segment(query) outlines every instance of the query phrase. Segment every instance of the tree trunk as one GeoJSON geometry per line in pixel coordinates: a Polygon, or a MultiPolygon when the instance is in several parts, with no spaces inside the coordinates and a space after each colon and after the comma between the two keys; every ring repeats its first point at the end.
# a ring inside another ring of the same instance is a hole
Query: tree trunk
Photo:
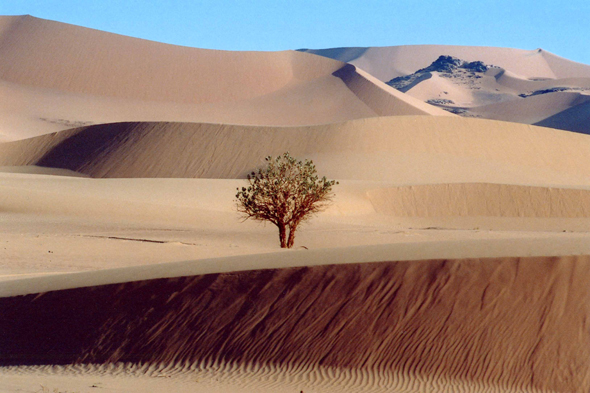
{"type": "Polygon", "coordinates": [[[286,228],[285,224],[281,223],[277,224],[277,225],[279,229],[279,234],[280,244],[281,248],[287,248],[286,232],[286,228]]]}
{"type": "Polygon", "coordinates": [[[289,234],[287,244],[287,248],[292,248],[294,244],[294,242],[295,232],[297,227],[296,225],[292,225],[289,229],[289,234]]]}

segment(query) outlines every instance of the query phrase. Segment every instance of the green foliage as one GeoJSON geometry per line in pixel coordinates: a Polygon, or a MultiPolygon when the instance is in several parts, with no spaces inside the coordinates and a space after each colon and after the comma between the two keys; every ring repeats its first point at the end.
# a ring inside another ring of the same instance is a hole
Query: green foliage
{"type": "Polygon", "coordinates": [[[299,224],[327,207],[332,198],[332,188],[337,182],[317,175],[315,166],[311,160],[298,161],[287,153],[275,158],[266,157],[267,167],[259,169],[249,174],[247,178],[249,185],[238,189],[236,196],[237,200],[238,211],[244,215],[245,219],[249,218],[262,221],[270,221],[278,227],[281,247],[292,248],[294,241],[294,234],[299,224]]]}

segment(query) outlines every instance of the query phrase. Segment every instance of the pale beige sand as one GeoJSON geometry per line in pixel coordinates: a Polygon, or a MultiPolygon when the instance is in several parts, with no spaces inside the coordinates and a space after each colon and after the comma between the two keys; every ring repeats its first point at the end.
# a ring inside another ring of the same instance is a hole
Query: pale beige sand
{"type": "Polygon", "coordinates": [[[181,47],[138,39],[26,16],[0,17],[0,96],[11,98],[0,101],[0,134],[6,141],[89,124],[122,121],[182,121],[264,125],[296,125],[319,124],[382,115],[417,114],[447,114],[443,111],[398,93],[374,78],[351,70],[346,71],[346,83],[338,76],[345,63],[294,51],[272,52],[232,52],[181,47]]]}
{"type": "MultiPolygon", "coordinates": [[[[532,124],[538,123],[550,117],[567,110],[590,102],[590,95],[573,92],[558,92],[554,93],[533,96],[523,99],[511,100],[494,104],[484,105],[471,109],[470,112],[486,118],[500,120],[523,123],[532,124]]],[[[576,121],[575,116],[569,121],[576,121]]]]}
{"type": "Polygon", "coordinates": [[[590,65],[575,62],[555,55],[541,49],[529,50],[506,48],[471,46],[431,45],[409,45],[403,46],[356,48],[342,48],[311,50],[309,52],[350,63],[355,65],[383,81],[388,81],[398,76],[411,74],[419,69],[427,67],[441,55],[448,55],[460,58],[467,61],[480,61],[503,68],[522,78],[531,79],[540,79],[544,78],[557,79],[577,77],[590,78],[590,65]]]}
{"type": "MultiPolygon", "coordinates": [[[[127,282],[132,281],[218,273],[227,273],[260,269],[277,269],[297,267],[378,262],[386,260],[414,261],[443,258],[447,259],[489,257],[507,257],[515,255],[522,257],[543,257],[547,255],[588,255],[590,251],[590,236],[587,232],[579,233],[496,231],[479,233],[475,230],[450,233],[440,229],[434,230],[399,231],[406,236],[385,244],[368,244],[360,246],[335,246],[328,241],[329,248],[285,250],[269,249],[263,254],[245,254],[223,257],[149,264],[149,260],[141,264],[136,261],[133,266],[103,268],[104,266],[85,271],[76,266],[70,266],[70,271],[64,272],[54,269],[60,266],[59,253],[55,261],[38,260],[37,272],[49,267],[55,270],[44,273],[25,273],[1,276],[0,297],[32,294],[42,292],[127,282]]],[[[110,244],[93,245],[86,243],[77,246],[85,246],[87,251],[95,252],[106,247],[118,247],[110,244]]],[[[136,249],[160,254],[161,259],[166,250],[146,247],[136,249]]],[[[363,236],[363,232],[376,232],[383,228],[365,227],[355,233],[363,236]]],[[[323,235],[323,231],[312,228],[309,235],[323,235]]],[[[347,229],[338,227],[340,233],[347,229]]],[[[223,247],[218,247],[218,251],[223,252],[223,247]]],[[[127,252],[136,251],[128,247],[127,252]]],[[[118,266],[125,264],[124,259],[118,266]]]]}
{"type": "MultiPolygon", "coordinates": [[[[12,262],[2,268],[6,279],[17,279],[19,274],[50,273],[270,252],[277,250],[275,227],[248,222],[240,224],[233,202],[235,188],[245,183],[237,178],[261,164],[264,153],[279,154],[288,148],[294,155],[314,158],[321,173],[340,180],[334,205],[298,234],[297,245],[319,248],[478,239],[532,238],[540,231],[556,232],[588,230],[588,177],[583,163],[590,157],[590,144],[588,136],[508,123],[455,118],[401,117],[356,121],[337,125],[296,128],[258,128],[233,126],[177,124],[134,124],[85,129],[0,145],[6,164],[32,164],[53,151],[68,136],[94,133],[107,136],[107,148],[98,156],[90,154],[73,168],[94,176],[115,176],[123,179],[93,179],[47,176],[53,170],[40,167],[24,167],[47,175],[3,173],[1,202],[6,215],[4,256],[12,262]],[[128,179],[127,177],[197,176],[229,179],[128,179]],[[121,145],[119,133],[126,135],[121,145]]],[[[53,160],[58,167],[68,162],[68,144],[53,160]]],[[[92,137],[83,137],[85,148],[92,148],[92,137]]],[[[60,168],[55,174],[72,173],[60,168]]],[[[479,251],[488,256],[482,244],[479,251]]],[[[525,256],[532,251],[525,245],[525,256]]],[[[24,171],[22,166],[9,171],[24,171]]]]}
{"type": "Polygon", "coordinates": [[[570,61],[542,50],[528,51],[502,48],[446,46],[433,46],[426,45],[376,48],[345,48],[311,51],[324,56],[349,62],[386,82],[398,76],[409,75],[428,66],[442,55],[456,57],[466,61],[479,61],[495,66],[484,73],[472,73],[465,71],[449,73],[430,72],[403,90],[407,95],[466,116],[542,125],[548,127],[586,133],[590,132],[587,124],[590,117],[589,105],[584,105],[590,93],[590,66],[570,61]],[[547,93],[551,89],[571,89],[561,93],[547,93]],[[536,93],[540,95],[521,98],[536,93]]]}
{"type": "Polygon", "coordinates": [[[0,17],[0,98],[0,140],[16,142],[0,143],[0,303],[3,346],[2,364],[50,363],[46,366],[0,367],[0,391],[68,391],[149,392],[174,391],[241,392],[586,391],[590,388],[587,326],[590,241],[590,136],[499,121],[460,118],[422,102],[441,89],[463,106],[477,106],[503,120],[580,127],[588,112],[585,92],[563,92],[517,99],[515,105],[488,103],[515,98],[516,94],[558,86],[589,87],[590,68],[541,51],[434,46],[335,50],[337,61],[299,52],[229,52],[177,47],[26,17],[0,17]],[[332,207],[300,228],[294,250],[280,250],[275,226],[240,220],[232,198],[244,175],[263,163],[263,157],[287,152],[316,161],[320,174],[340,180],[332,207]],[[435,76],[403,94],[381,82],[429,65],[440,53],[502,66],[469,88],[435,76]],[[77,359],[98,364],[72,365],[77,359]]]}
{"type": "Polygon", "coordinates": [[[590,185],[590,179],[585,168],[590,167],[590,140],[588,136],[539,127],[487,120],[426,116],[402,116],[358,120],[322,126],[286,128],[172,123],[135,123],[99,126],[68,131],[0,145],[0,166],[37,165],[70,169],[95,177],[170,177],[241,178],[263,163],[263,156],[276,156],[288,151],[294,156],[313,159],[323,175],[340,180],[350,179],[394,182],[399,185],[482,182],[551,187],[573,187],[590,185]]]}
{"type": "Polygon", "coordinates": [[[396,216],[425,217],[515,217],[590,218],[590,189],[568,189],[482,183],[458,183],[454,184],[418,185],[368,191],[368,195],[377,212],[396,216]]]}
{"type": "Polygon", "coordinates": [[[453,111],[467,117],[477,117],[536,125],[584,133],[590,133],[588,122],[590,118],[590,78],[573,78],[552,80],[532,81],[505,75],[509,72],[491,70],[479,78],[469,77],[449,78],[437,73],[432,73],[432,77],[417,84],[407,91],[408,95],[453,111]]]}
{"type": "MultiPolygon", "coordinates": [[[[372,182],[342,182],[333,207],[301,229],[297,242],[311,248],[278,252],[275,229],[250,223],[239,223],[232,206],[233,188],[242,180],[186,179],[88,179],[36,174],[6,173],[2,175],[3,193],[2,206],[12,206],[13,212],[2,211],[2,248],[13,271],[58,273],[94,269],[102,270],[40,277],[4,276],[0,288],[0,297],[43,291],[168,277],[277,268],[432,258],[476,258],[484,255],[497,257],[590,254],[590,236],[587,231],[578,233],[538,232],[539,224],[531,221],[533,231],[502,231],[426,229],[410,229],[411,221],[389,220],[374,213],[371,197],[365,191],[381,184],[372,182]],[[18,255],[30,258],[34,265],[15,259],[18,255]]],[[[100,366],[0,368],[0,392],[39,391],[41,386],[70,391],[91,392],[98,387],[107,392],[158,392],[163,390],[209,392],[363,392],[484,391],[514,391],[514,385],[503,385],[488,371],[467,376],[397,371],[389,366],[379,372],[365,369],[319,366],[234,363],[165,363],[144,366],[116,363],[100,366]]],[[[582,386],[585,382],[578,379],[559,382],[552,375],[560,375],[551,356],[551,375],[537,370],[534,384],[525,383],[521,391],[536,391],[534,387],[561,386],[582,386]]],[[[569,336],[559,335],[548,325],[543,330],[554,339],[546,340],[547,345],[569,336]]],[[[506,260],[497,272],[499,289],[503,287],[505,269],[513,263],[506,260]]],[[[571,276],[560,272],[557,277],[560,293],[571,276]]],[[[502,299],[529,299],[531,295],[519,296],[511,292],[502,299]]],[[[538,263],[548,267],[558,260],[541,258],[538,263]]],[[[518,277],[529,279],[535,269],[530,267],[518,277]]],[[[560,353],[571,361],[573,356],[560,345],[560,353]]],[[[414,336],[418,345],[426,345],[421,333],[414,336]]],[[[504,378],[515,384],[520,380],[506,373],[504,378]]],[[[423,329],[436,331],[437,326],[422,323],[423,329]]],[[[453,274],[466,292],[470,291],[461,278],[453,274]]],[[[570,294],[570,304],[585,304],[570,294]]],[[[495,303],[493,310],[514,310],[495,303]]],[[[530,318],[522,326],[536,325],[535,317],[530,318]]],[[[486,319],[479,325],[485,331],[490,322],[486,319]]],[[[436,339],[430,342],[434,354],[437,350],[436,339]]],[[[425,366],[443,363],[416,362],[425,366]]],[[[559,314],[561,305],[549,312],[559,314]]],[[[493,368],[512,367],[499,363],[493,368]]],[[[557,320],[563,330],[563,316],[557,320]]],[[[533,280],[537,288],[546,287],[533,280]]],[[[578,291],[576,296],[584,296],[585,291],[578,291]]],[[[588,263],[577,262],[582,269],[588,263]]],[[[522,288],[520,281],[513,288],[522,288]]],[[[565,315],[579,315],[568,311],[565,315]]],[[[420,352],[407,350],[408,354],[420,352]]],[[[416,274],[417,279],[426,275],[416,274]]]]}
{"type": "MultiPolygon", "coordinates": [[[[190,266],[183,274],[188,274],[272,267],[298,266],[311,263],[339,263],[343,257],[349,262],[376,261],[388,259],[403,260],[444,257],[563,255],[590,253],[590,223],[588,219],[588,191],[584,189],[559,189],[491,184],[461,184],[406,186],[370,181],[343,181],[337,187],[334,202],[328,210],[301,227],[295,246],[304,253],[284,250],[265,259],[255,254],[279,252],[277,230],[273,225],[241,220],[235,210],[234,193],[246,181],[235,179],[91,179],[35,174],[3,173],[0,177],[1,234],[0,261],[0,281],[16,280],[37,275],[151,265],[153,274],[168,274],[174,270],[169,263],[179,261],[198,261],[178,266],[190,266]],[[253,255],[249,263],[244,255],[253,255]]],[[[130,269],[130,276],[120,273],[107,275],[105,283],[112,279],[126,280],[141,276],[140,270],[130,269]]],[[[32,288],[43,287],[44,278],[32,288]]],[[[24,288],[21,282],[13,284],[24,288]]]]}
{"type": "MultiPolygon", "coordinates": [[[[233,188],[243,180],[187,179],[86,179],[42,174],[4,173],[2,177],[3,191],[1,205],[10,209],[1,213],[3,233],[1,251],[7,253],[11,274],[77,272],[24,278],[20,275],[1,278],[0,296],[158,278],[287,267],[432,258],[497,257],[590,254],[590,238],[587,231],[578,233],[538,232],[540,226],[533,217],[528,231],[486,230],[410,229],[416,222],[380,216],[368,190],[384,186],[381,182],[344,181],[331,208],[301,229],[296,245],[306,245],[309,249],[278,251],[275,229],[250,223],[239,223],[232,206],[233,188]],[[20,255],[31,259],[27,262],[13,258],[20,255]],[[97,268],[101,271],[79,272],[97,268]]],[[[585,386],[585,380],[561,377],[572,360],[585,358],[565,349],[563,340],[576,334],[557,334],[553,326],[557,319],[562,333],[565,315],[572,318],[572,330],[581,326],[573,319],[585,313],[562,310],[560,296],[567,289],[568,306],[585,304],[585,300],[575,300],[587,293],[570,287],[570,277],[584,278],[578,273],[538,274],[534,288],[556,287],[556,297],[543,331],[547,338],[541,352],[561,353],[565,368],[555,367],[555,356],[550,356],[551,372],[535,361],[534,384],[514,366],[526,364],[513,357],[513,363],[508,362],[505,350],[484,346],[477,353],[486,358],[487,367],[448,368],[452,370],[471,370],[443,375],[433,372],[399,371],[387,365],[382,371],[312,365],[305,362],[287,366],[243,363],[202,363],[193,368],[187,363],[166,362],[147,367],[116,363],[101,366],[43,367],[1,369],[0,388],[8,392],[39,390],[40,386],[71,391],[94,391],[96,385],[108,392],[135,391],[300,392],[367,392],[453,391],[464,389],[474,391],[512,391],[522,382],[522,391],[546,391],[551,387],[563,390],[585,386]],[[486,354],[490,350],[504,358],[495,364],[486,354]],[[556,277],[550,286],[538,282],[556,277]],[[557,352],[550,345],[558,345],[561,349],[557,352]]],[[[423,331],[435,332],[441,317],[428,317],[434,324],[421,323],[421,331],[411,336],[400,331],[394,335],[405,343],[413,336],[418,347],[403,352],[418,354],[421,348],[430,348],[436,355],[440,336],[426,340],[423,331]]],[[[516,324],[525,331],[538,324],[537,317],[527,313],[514,313],[514,307],[504,307],[496,302],[491,310],[508,310],[513,315],[530,315],[516,324]]],[[[505,261],[495,275],[482,273],[485,278],[497,277],[500,291],[512,262],[505,261]]],[[[408,362],[419,368],[444,367],[444,363],[420,357],[408,362]]],[[[483,319],[473,333],[490,346],[486,333],[492,316],[483,319]]],[[[449,276],[476,299],[481,295],[462,281],[464,276],[453,273],[449,276]]],[[[532,299],[530,294],[520,296],[513,291],[523,287],[520,280],[502,299],[532,299]]],[[[503,343],[518,342],[518,348],[531,348],[524,337],[517,334],[503,343]]],[[[457,304],[455,311],[463,310],[460,302],[450,302],[446,296],[431,304],[457,304]]],[[[501,331],[514,332],[506,324],[509,319],[496,316],[491,320],[505,322],[501,331]]],[[[535,270],[534,265],[518,276],[528,281],[535,270]]],[[[465,325],[466,319],[457,315],[462,324],[449,324],[448,332],[465,325]]],[[[540,264],[548,267],[555,263],[556,258],[541,258],[540,264]]],[[[446,362],[462,358],[444,349],[446,362]]],[[[472,346],[459,346],[460,350],[475,356],[472,346]]],[[[452,344],[462,333],[453,338],[447,335],[446,343],[452,344]]],[[[576,264],[582,270],[587,263],[579,260],[576,264]]],[[[525,304],[528,311],[542,308],[525,304]]],[[[573,341],[577,351],[586,347],[573,341]]],[[[408,276],[418,278],[427,276],[418,273],[408,276]]],[[[530,350],[526,349],[519,353],[526,357],[530,350]]],[[[335,351],[343,355],[354,351],[335,351]]],[[[569,220],[558,218],[562,224],[569,220]]]]}
{"type": "Polygon", "coordinates": [[[60,392],[72,392],[89,393],[98,389],[102,392],[113,393],[159,393],[169,391],[173,392],[218,393],[282,393],[305,392],[310,393],[339,392],[354,393],[375,392],[404,393],[431,392],[455,392],[459,391],[497,393],[511,391],[538,393],[546,390],[532,388],[518,389],[471,380],[398,374],[389,372],[382,372],[376,377],[371,373],[347,369],[336,369],[319,366],[307,369],[286,369],[270,366],[223,366],[215,365],[198,369],[185,373],[169,369],[164,366],[146,371],[126,364],[118,364],[108,367],[85,366],[69,367],[56,366],[24,367],[13,369],[0,369],[0,392],[11,392],[40,393],[44,387],[51,393],[56,389],[60,392]]]}
{"type": "MultiPolygon", "coordinates": [[[[407,95],[417,98],[423,101],[434,99],[451,99],[454,103],[445,107],[467,108],[475,112],[475,108],[500,102],[525,102],[540,96],[546,96],[551,97],[561,92],[553,93],[549,92],[541,94],[539,93],[553,88],[560,89],[566,89],[560,94],[570,93],[584,96],[590,94],[590,77],[584,78],[571,78],[552,80],[531,80],[516,76],[509,71],[497,68],[490,68],[487,72],[476,75],[467,73],[460,74],[456,73],[453,78],[444,73],[432,72],[431,77],[416,84],[406,91],[407,95]],[[527,96],[525,100],[521,95],[527,96]]],[[[539,116],[552,114],[549,108],[540,107],[537,111],[539,116]]],[[[508,118],[502,120],[515,121],[508,118]]],[[[576,105],[573,101],[569,105],[576,105]]],[[[514,110],[507,113],[514,113],[514,110]]]]}

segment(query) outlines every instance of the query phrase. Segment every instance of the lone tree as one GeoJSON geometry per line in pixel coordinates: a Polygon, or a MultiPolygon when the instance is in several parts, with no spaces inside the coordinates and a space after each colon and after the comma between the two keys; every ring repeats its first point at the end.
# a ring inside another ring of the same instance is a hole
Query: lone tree
{"type": "Polygon", "coordinates": [[[269,221],[278,227],[281,248],[289,248],[293,246],[295,233],[300,223],[326,208],[333,197],[332,187],[339,182],[318,177],[315,166],[311,160],[298,161],[287,153],[274,159],[270,156],[266,157],[267,167],[251,173],[246,177],[250,186],[238,188],[236,193],[238,211],[244,215],[245,219],[252,219],[262,221],[269,221]]]}

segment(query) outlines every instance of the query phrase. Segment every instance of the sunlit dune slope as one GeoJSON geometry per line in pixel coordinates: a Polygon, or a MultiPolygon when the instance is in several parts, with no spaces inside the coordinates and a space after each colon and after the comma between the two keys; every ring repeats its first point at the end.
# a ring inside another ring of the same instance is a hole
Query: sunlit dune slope
{"type": "Polygon", "coordinates": [[[545,187],[532,187],[516,185],[479,183],[454,183],[444,184],[418,185],[402,187],[382,188],[368,191],[368,196],[377,212],[398,217],[539,217],[562,218],[590,217],[590,189],[569,189],[545,187]]]}
{"type": "MultiPolygon", "coordinates": [[[[269,155],[276,156],[288,151],[296,157],[314,159],[320,174],[344,182],[338,189],[334,212],[355,214],[368,213],[398,217],[481,217],[571,219],[590,217],[590,179],[585,168],[590,167],[590,136],[524,125],[486,120],[405,116],[358,120],[346,123],[308,127],[258,127],[181,123],[120,123],[86,127],[14,142],[0,144],[0,166],[21,168],[25,165],[35,165],[39,168],[56,168],[99,178],[172,178],[243,179],[247,173],[264,164],[263,158],[269,155]]],[[[142,203],[122,206],[120,200],[129,200],[133,189],[115,187],[85,179],[44,179],[34,184],[13,176],[5,178],[3,185],[11,190],[3,199],[3,210],[26,213],[30,211],[81,216],[92,214],[103,217],[140,217],[146,213],[142,203]],[[97,200],[92,209],[87,206],[89,200],[97,200]]],[[[234,211],[233,194],[235,183],[213,187],[203,182],[210,195],[200,193],[199,202],[189,200],[178,202],[181,206],[223,203],[228,214],[234,211]]],[[[158,205],[166,205],[171,199],[164,199],[158,205]]],[[[201,187],[191,183],[187,188],[201,187]]]]}
{"type": "Polygon", "coordinates": [[[271,364],[305,370],[320,366],[352,368],[368,371],[356,373],[367,390],[388,382],[377,377],[393,371],[410,378],[428,377],[483,382],[510,390],[533,388],[560,391],[587,391],[590,387],[590,344],[585,322],[590,312],[589,300],[590,260],[586,257],[540,257],[425,261],[321,266],[207,275],[91,287],[0,299],[1,364],[51,364],[128,362],[164,366],[176,372],[209,364],[223,365],[271,364]]]}
{"type": "Polygon", "coordinates": [[[585,133],[589,132],[590,109],[586,103],[590,98],[590,66],[565,59],[540,49],[531,51],[505,48],[420,45],[411,46],[364,48],[339,48],[310,52],[348,62],[370,73],[410,96],[465,117],[478,117],[537,125],[585,133]]]}
{"type": "Polygon", "coordinates": [[[263,163],[263,158],[269,155],[276,156],[288,151],[296,157],[313,159],[324,175],[338,179],[389,181],[400,185],[409,184],[479,182],[550,186],[575,186],[590,185],[586,170],[590,165],[590,136],[525,125],[485,120],[423,116],[404,116],[358,120],[344,123],[307,127],[253,127],[207,124],[165,123],[122,123],[85,127],[15,142],[0,144],[0,166],[35,165],[72,170],[95,177],[168,177],[241,178],[263,163]]]}
{"type": "Polygon", "coordinates": [[[0,374],[25,378],[32,369],[41,379],[66,368],[78,376],[103,378],[115,384],[120,373],[154,380],[159,375],[206,392],[200,376],[211,373],[211,391],[224,392],[223,377],[247,391],[259,391],[247,379],[259,376],[268,389],[284,392],[302,381],[305,385],[292,391],[421,391],[453,390],[590,392],[590,241],[590,136],[546,127],[590,132],[590,67],[539,50],[444,46],[330,49],[321,51],[231,52],[168,45],[25,16],[0,17],[0,213],[3,245],[0,249],[0,374]],[[248,173],[265,164],[263,158],[287,152],[300,159],[313,159],[320,175],[339,181],[328,209],[298,232],[296,250],[279,250],[275,227],[250,221],[240,223],[234,195],[248,173]],[[417,76],[411,74],[432,64],[441,55],[456,56],[417,76]],[[465,61],[484,61],[465,68],[465,61]]]}
{"type": "Polygon", "coordinates": [[[541,49],[529,50],[506,48],[470,46],[436,45],[407,45],[401,46],[354,48],[341,48],[310,50],[305,51],[312,53],[353,64],[366,71],[383,81],[388,81],[398,76],[411,74],[417,70],[426,67],[442,55],[453,56],[468,61],[479,61],[506,69],[519,76],[529,79],[534,79],[590,78],[590,65],[579,63],[560,57],[541,49]]]}
{"type": "Polygon", "coordinates": [[[188,48],[138,39],[26,16],[2,16],[0,20],[0,96],[5,96],[0,105],[0,131],[5,139],[15,139],[69,128],[78,125],[119,121],[183,121],[262,125],[298,125],[317,124],[382,115],[415,114],[445,114],[441,110],[395,92],[381,82],[350,70],[346,73],[349,79],[360,81],[353,88],[337,74],[346,64],[334,60],[294,51],[270,52],[236,52],[188,48]]]}

